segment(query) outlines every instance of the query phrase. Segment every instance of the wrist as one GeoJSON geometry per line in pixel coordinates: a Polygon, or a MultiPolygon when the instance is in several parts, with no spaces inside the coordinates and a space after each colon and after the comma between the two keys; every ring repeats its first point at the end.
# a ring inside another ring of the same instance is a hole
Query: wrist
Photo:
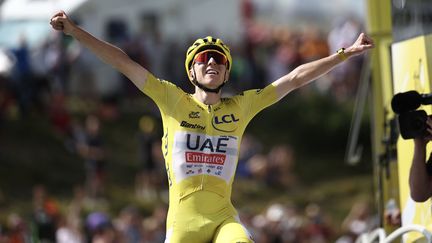
{"type": "Polygon", "coordinates": [[[347,50],[346,48],[341,48],[337,50],[336,53],[340,60],[341,59],[343,61],[347,60],[349,56],[348,57],[347,50]]]}
{"type": "Polygon", "coordinates": [[[80,30],[78,26],[74,24],[71,24],[69,28],[69,31],[65,32],[65,34],[69,35],[75,38],[77,38],[77,35],[79,35],[79,30],[80,30]]]}

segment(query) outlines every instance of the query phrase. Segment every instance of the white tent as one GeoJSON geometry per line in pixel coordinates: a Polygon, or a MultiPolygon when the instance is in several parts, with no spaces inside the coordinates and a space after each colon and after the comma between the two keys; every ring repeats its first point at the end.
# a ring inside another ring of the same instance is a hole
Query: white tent
{"type": "Polygon", "coordinates": [[[62,9],[68,12],[72,11],[82,4],[88,0],[22,0],[5,0],[0,8],[0,20],[12,20],[45,19],[49,18],[56,10],[62,9]]]}
{"type": "Polygon", "coordinates": [[[0,6],[0,47],[7,48],[12,48],[18,46],[21,38],[25,38],[27,42],[31,47],[39,45],[47,36],[50,32],[49,20],[53,13],[63,8],[66,11],[72,11],[88,0],[5,0],[0,6]]]}

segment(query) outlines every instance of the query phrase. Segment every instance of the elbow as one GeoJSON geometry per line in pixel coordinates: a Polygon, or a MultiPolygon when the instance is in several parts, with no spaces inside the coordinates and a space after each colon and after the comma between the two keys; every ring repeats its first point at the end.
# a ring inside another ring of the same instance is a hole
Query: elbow
{"type": "Polygon", "coordinates": [[[290,82],[293,87],[296,88],[300,87],[303,85],[304,81],[303,79],[304,79],[302,71],[302,66],[300,66],[290,72],[289,77],[290,82]]]}

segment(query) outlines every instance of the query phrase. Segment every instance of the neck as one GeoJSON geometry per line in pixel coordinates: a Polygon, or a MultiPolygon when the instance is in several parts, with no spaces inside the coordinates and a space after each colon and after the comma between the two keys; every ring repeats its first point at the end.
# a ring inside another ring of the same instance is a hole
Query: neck
{"type": "Polygon", "coordinates": [[[195,92],[193,95],[194,98],[207,105],[211,105],[215,104],[219,102],[221,98],[221,91],[220,91],[217,93],[207,92],[197,87],[195,87],[195,92]]]}

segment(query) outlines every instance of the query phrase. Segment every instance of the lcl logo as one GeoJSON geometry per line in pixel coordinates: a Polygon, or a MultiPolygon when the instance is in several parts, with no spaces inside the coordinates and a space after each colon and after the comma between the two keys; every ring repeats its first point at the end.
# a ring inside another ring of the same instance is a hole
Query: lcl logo
{"type": "Polygon", "coordinates": [[[219,131],[226,132],[233,132],[237,129],[237,125],[234,124],[240,120],[234,116],[236,115],[232,114],[226,114],[228,115],[217,116],[216,115],[212,121],[212,124],[213,128],[219,131]]]}
{"type": "Polygon", "coordinates": [[[230,123],[239,121],[240,120],[233,115],[235,114],[231,114],[227,115],[224,115],[220,117],[219,116],[215,116],[214,119],[215,124],[230,123]]]}

